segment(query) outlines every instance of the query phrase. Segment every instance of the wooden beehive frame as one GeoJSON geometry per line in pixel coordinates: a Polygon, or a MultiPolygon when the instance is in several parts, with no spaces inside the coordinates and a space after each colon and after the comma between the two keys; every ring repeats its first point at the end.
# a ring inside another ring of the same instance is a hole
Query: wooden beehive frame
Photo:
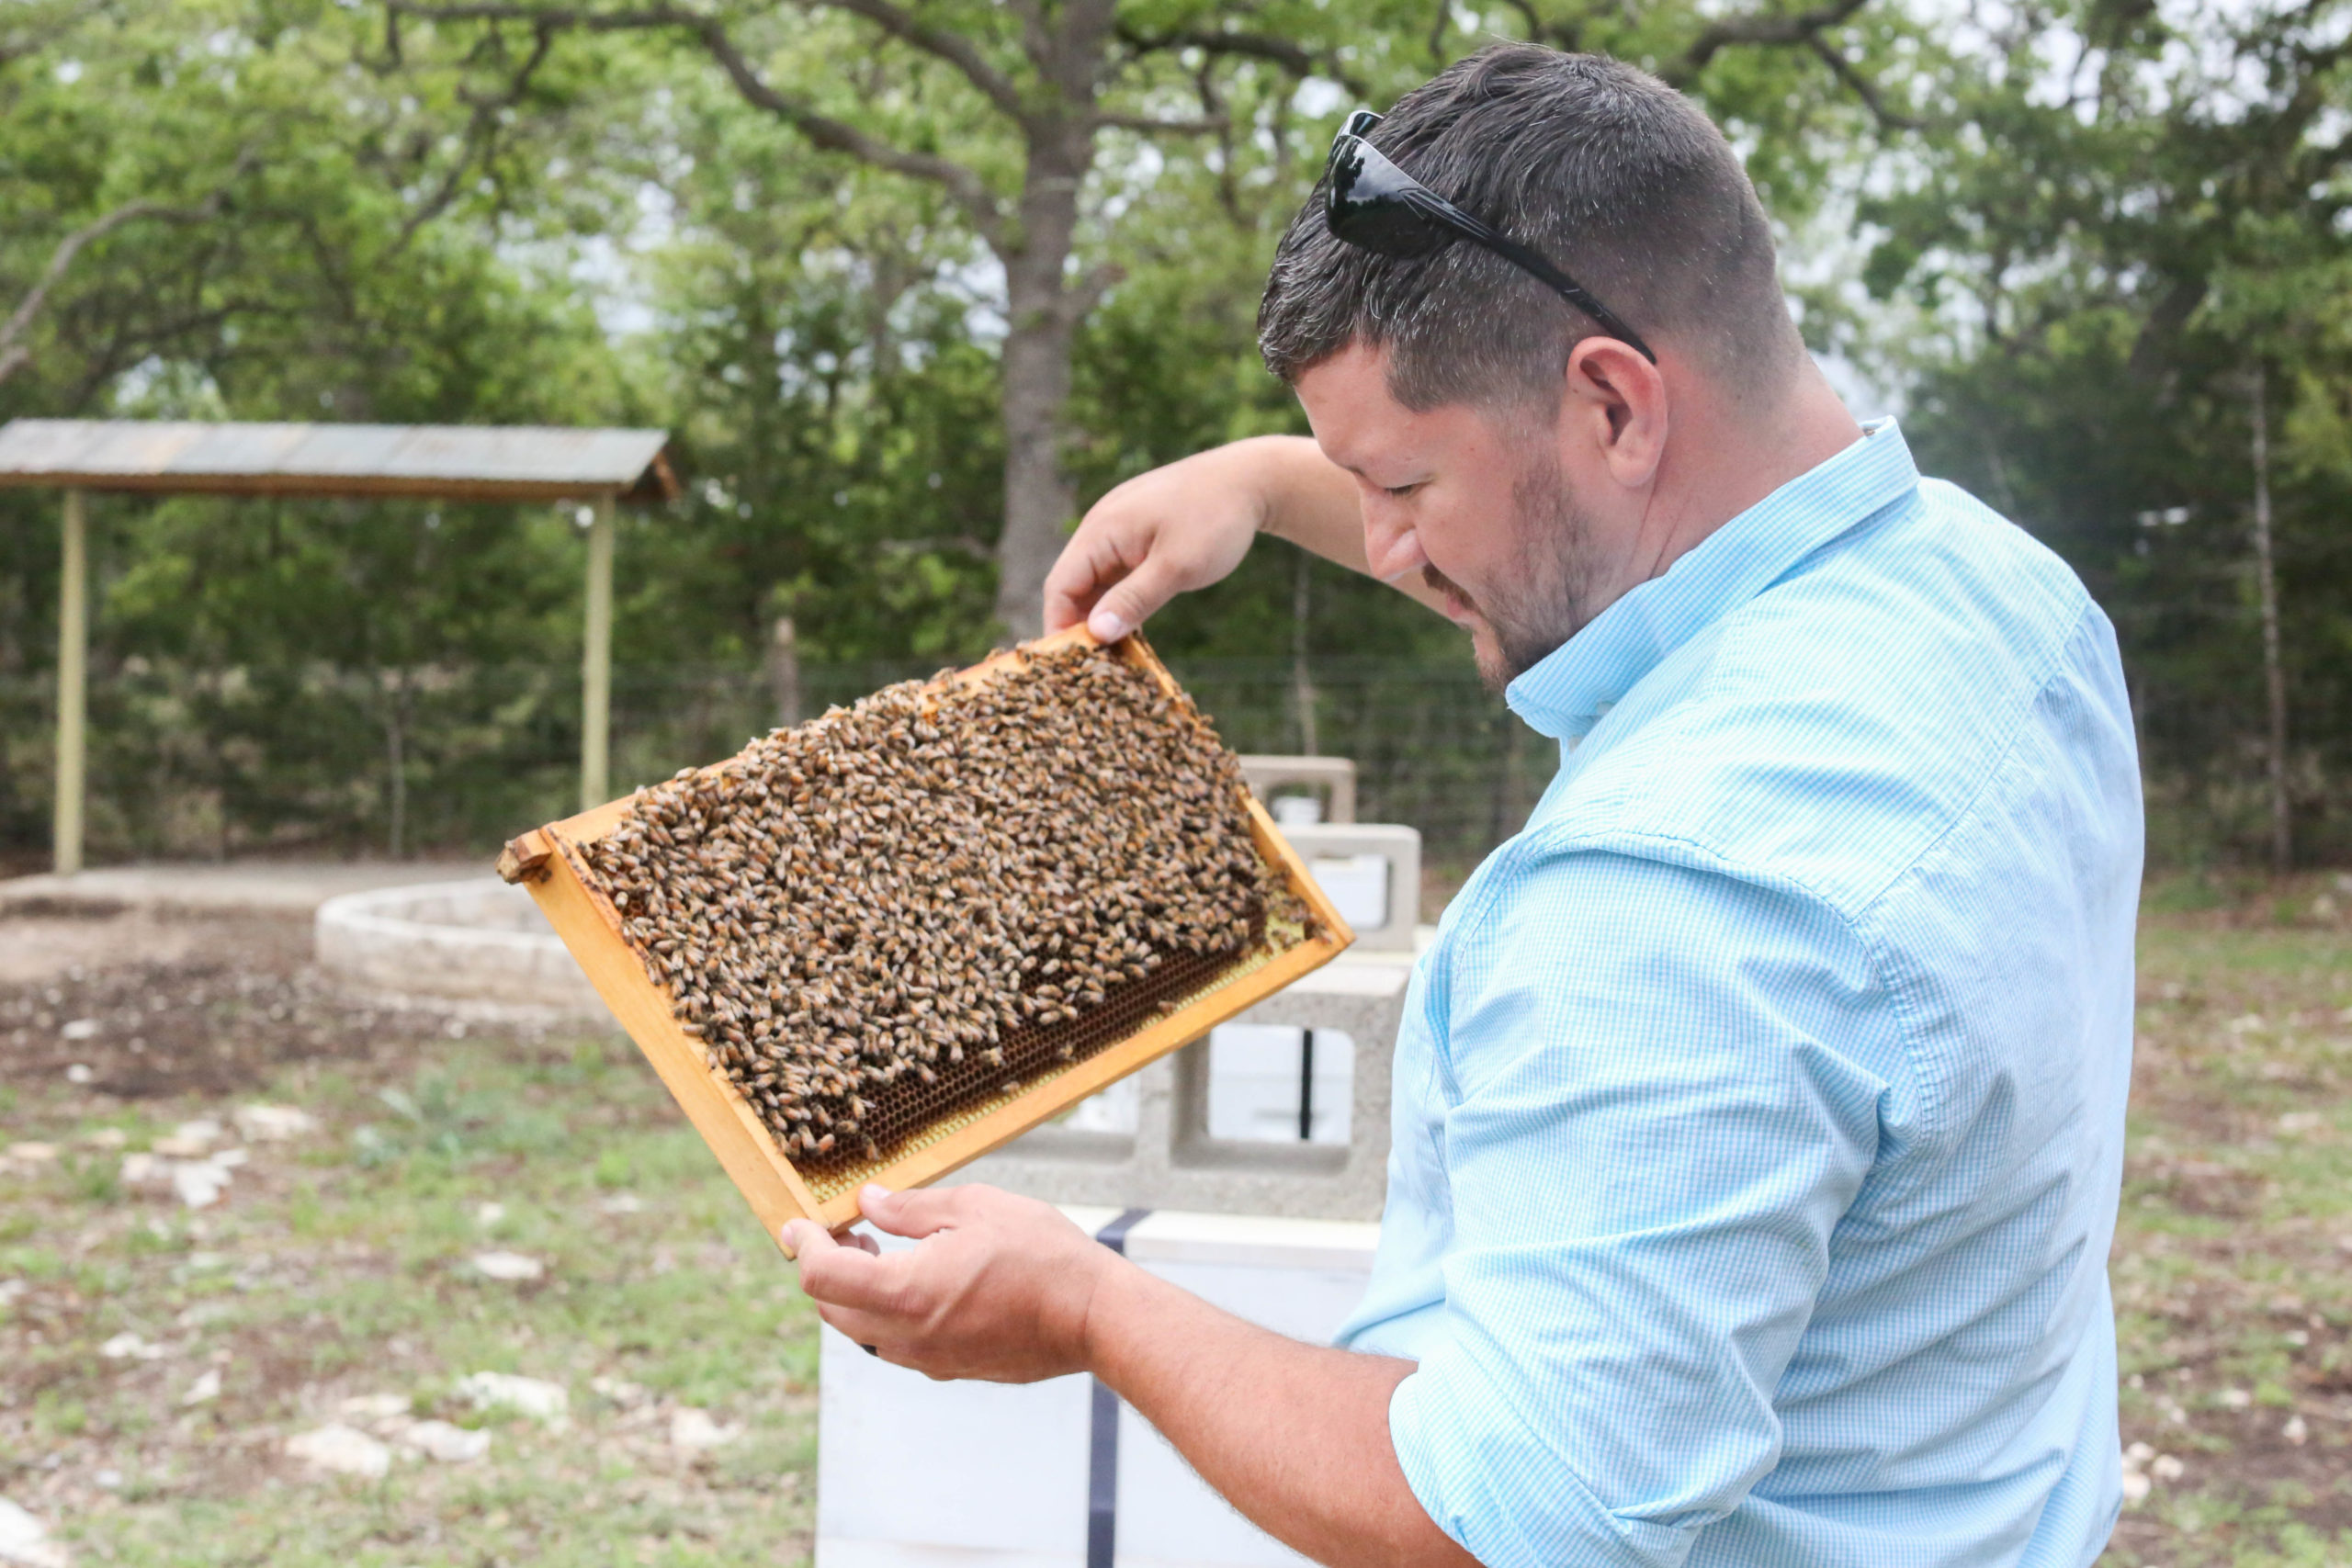
{"type": "MultiPolygon", "coordinates": [[[[775,1241],[789,1220],[810,1217],[838,1230],[859,1217],[854,1189],[820,1201],[739,1090],[673,1015],[671,998],[652,982],[622,931],[621,917],[587,873],[582,849],[619,827],[634,798],[624,797],[518,837],[505,847],[497,868],[506,880],[524,884],[622,1027],[638,1044],[775,1241]]],[[[1193,1040],[1327,962],[1354,940],[1351,931],[1254,797],[1247,801],[1257,849],[1316,917],[1312,934],[1258,965],[1053,1075],[1030,1083],[940,1138],[890,1158],[868,1178],[889,1188],[917,1187],[935,1180],[1061,1112],[1124,1076],[1193,1040]]],[[[1096,642],[1081,626],[1005,652],[943,679],[937,685],[982,683],[1025,663],[1031,654],[1096,642]]],[[[1140,637],[1131,636],[1113,647],[1116,656],[1150,672],[1172,696],[1179,687],[1140,637]]]]}

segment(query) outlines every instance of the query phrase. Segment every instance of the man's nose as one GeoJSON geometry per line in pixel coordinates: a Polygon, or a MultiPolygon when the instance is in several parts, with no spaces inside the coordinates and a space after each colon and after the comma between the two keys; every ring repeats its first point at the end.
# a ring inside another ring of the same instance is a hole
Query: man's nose
{"type": "Polygon", "coordinates": [[[1367,564],[1373,577],[1391,583],[1421,569],[1428,561],[1416,530],[1399,504],[1386,497],[1366,498],[1362,508],[1367,564]]]}

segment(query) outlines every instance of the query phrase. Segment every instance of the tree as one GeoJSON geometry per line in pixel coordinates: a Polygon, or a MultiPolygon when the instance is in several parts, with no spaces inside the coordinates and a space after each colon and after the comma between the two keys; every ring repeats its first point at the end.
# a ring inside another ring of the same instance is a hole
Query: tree
{"type": "Polygon", "coordinates": [[[1985,67],[1941,75],[1932,110],[1955,131],[1927,141],[1896,182],[1860,209],[1875,243],[1863,275],[1879,299],[1908,308],[1905,345],[1881,362],[1916,386],[1913,429],[1927,459],[1975,487],[2066,554],[2115,618],[2132,675],[2158,854],[2190,859],[2219,848],[2275,851],[2281,793],[2300,818],[2299,853],[2342,853],[2352,688],[2320,650],[2345,646],[2352,558],[2340,520],[2352,496],[2340,391],[2352,363],[2346,317],[2352,225],[2352,50],[2324,6],[2297,3],[2170,14],[2113,0],[2016,12],[2008,29],[1981,39],[1985,67]],[[2267,523],[2277,595],[2266,612],[2261,525],[2267,523]],[[2259,417],[2249,377],[2267,382],[2259,417]]]}
{"type": "MultiPolygon", "coordinates": [[[[1295,86],[1317,77],[1360,97],[1397,87],[1443,59],[1463,28],[1451,5],[1440,5],[1427,27],[1398,0],[1344,6],[1232,0],[806,0],[805,6],[542,5],[527,0],[387,0],[388,55],[406,51],[411,25],[469,36],[490,56],[538,60],[559,35],[654,34],[679,40],[722,74],[744,101],[825,152],[935,187],[1002,269],[1004,307],[1001,394],[1004,488],[994,613],[1008,631],[1033,634],[1042,613],[1042,584],[1078,505],[1068,465],[1073,351],[1081,325],[1120,275],[1089,229],[1115,227],[1098,190],[1129,166],[1180,155],[1159,146],[1172,137],[1207,145],[1202,156],[1230,169],[1267,143],[1292,164],[1295,86]]],[[[1823,10],[1784,13],[1773,7],[1711,20],[1698,6],[1677,6],[1633,28],[1586,17],[1547,19],[1522,6],[1531,33],[1570,46],[1679,34],[1669,69],[1690,83],[1720,83],[1728,96],[1758,105],[1791,102],[1788,82],[1774,76],[1769,93],[1742,89],[1729,62],[1744,48],[1798,48],[1828,90],[1900,118],[1830,38],[1852,21],[1867,0],[1838,0],[1823,10]]]]}
{"type": "Polygon", "coordinates": [[[1116,276],[1108,267],[1079,265],[1084,195],[1110,137],[1200,136],[1232,128],[1219,76],[1275,71],[1298,80],[1333,59],[1317,9],[1303,2],[1249,17],[1238,7],[1123,15],[1114,0],[906,6],[894,0],[817,0],[810,9],[853,24],[812,49],[784,36],[790,10],[658,6],[594,9],[525,4],[387,0],[390,47],[401,49],[403,22],[516,30],[545,44],[560,34],[663,33],[685,40],[722,73],[744,101],[822,151],[938,188],[1002,269],[1005,310],[1001,393],[1004,494],[995,614],[1018,635],[1034,634],[1042,616],[1042,584],[1076,504],[1062,459],[1074,334],[1116,276]],[[1198,111],[1178,112],[1170,100],[1184,89],[1198,111]],[[933,97],[922,113],[893,112],[933,97]],[[840,91],[844,75],[869,90],[840,91]]]}
{"type": "MultiPolygon", "coordinates": [[[[594,315],[511,256],[517,177],[545,158],[454,168],[439,138],[420,133],[453,108],[372,73],[354,56],[363,34],[328,0],[250,9],[231,0],[124,0],[47,7],[0,46],[0,285],[11,334],[0,414],[609,423],[631,412],[594,315]]],[[[97,831],[115,849],[213,850],[292,826],[323,837],[413,842],[401,804],[411,777],[466,781],[445,796],[510,826],[537,781],[501,765],[507,737],[576,707],[560,689],[494,695],[503,726],[448,712],[503,677],[507,662],[576,640],[576,551],[570,522],[499,508],[95,498],[97,831]]],[[[10,490],[0,507],[0,837],[38,839],[48,782],[40,689],[20,676],[46,664],[56,571],[53,496],[10,490]]],[[[506,144],[563,129],[553,99],[506,144]]]]}

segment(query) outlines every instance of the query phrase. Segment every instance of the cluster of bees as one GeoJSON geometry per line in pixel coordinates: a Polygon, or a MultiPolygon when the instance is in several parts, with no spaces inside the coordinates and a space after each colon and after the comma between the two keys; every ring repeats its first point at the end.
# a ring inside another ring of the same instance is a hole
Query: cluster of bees
{"type": "Polygon", "coordinates": [[[1191,703],[1108,649],[1077,645],[971,682],[907,682],[752,743],[729,761],[638,792],[621,826],[587,848],[591,870],[622,918],[623,931],[680,1021],[766,1122],[786,1154],[802,1163],[872,1159],[944,1107],[1002,1091],[1028,1062],[1071,1059],[1095,1031],[1062,1027],[1205,960],[1244,954],[1264,940],[1269,917],[1295,924],[1306,916],[1254,846],[1238,762],[1191,703]]]}

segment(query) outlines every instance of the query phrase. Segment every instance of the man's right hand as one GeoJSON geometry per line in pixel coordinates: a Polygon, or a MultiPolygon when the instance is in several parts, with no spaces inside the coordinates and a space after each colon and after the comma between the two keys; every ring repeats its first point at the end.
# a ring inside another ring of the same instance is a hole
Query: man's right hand
{"type": "Polygon", "coordinates": [[[1288,446],[1293,438],[1275,437],[1235,442],[1144,473],[1115,487],[1091,508],[1066,546],[1045,583],[1045,629],[1050,634],[1084,620],[1097,637],[1108,643],[1126,635],[1177,593],[1209,586],[1234,571],[1272,514],[1283,455],[1269,449],[1270,442],[1288,446]]]}

